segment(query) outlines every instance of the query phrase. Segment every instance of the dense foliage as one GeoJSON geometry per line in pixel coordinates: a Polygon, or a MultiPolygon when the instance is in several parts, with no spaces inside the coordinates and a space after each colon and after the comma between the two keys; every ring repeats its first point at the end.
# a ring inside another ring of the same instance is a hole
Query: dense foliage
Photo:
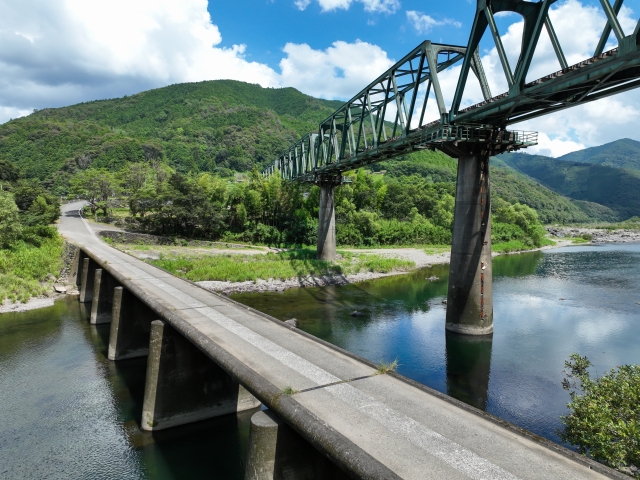
{"type": "Polygon", "coordinates": [[[631,473],[640,479],[640,368],[637,364],[620,366],[593,380],[588,372],[591,362],[586,358],[574,353],[565,363],[567,376],[563,383],[563,387],[570,392],[571,400],[568,406],[572,413],[563,417],[564,429],[560,434],[563,440],[578,447],[578,451],[619,469],[626,469],[626,473],[631,473]]]}
{"type": "Polygon", "coordinates": [[[264,89],[259,86],[230,80],[175,85],[141,93],[120,99],[89,102],[58,109],[45,109],[0,126],[0,160],[11,160],[27,176],[42,179],[56,194],[65,194],[69,180],[76,170],[90,165],[114,171],[134,162],[164,161],[179,172],[206,171],[229,175],[234,171],[248,171],[255,165],[263,166],[300,136],[317,128],[317,124],[332,112],[341,103],[315,99],[292,89],[264,89]]]}
{"type": "Polygon", "coordinates": [[[11,191],[0,191],[0,304],[6,299],[14,301],[26,301],[32,296],[43,294],[46,288],[43,282],[49,274],[57,274],[61,265],[62,241],[55,228],[49,224],[56,221],[60,214],[60,202],[58,198],[47,193],[40,185],[19,181],[4,185],[11,191]]]}
{"type": "Polygon", "coordinates": [[[598,203],[607,207],[615,212],[619,218],[611,219],[601,218],[605,221],[621,220],[640,215],[640,199],[637,194],[640,187],[640,171],[623,169],[604,165],[591,164],[563,161],[541,156],[517,153],[500,156],[504,162],[518,171],[538,180],[547,187],[563,195],[579,200],[598,203]]]}

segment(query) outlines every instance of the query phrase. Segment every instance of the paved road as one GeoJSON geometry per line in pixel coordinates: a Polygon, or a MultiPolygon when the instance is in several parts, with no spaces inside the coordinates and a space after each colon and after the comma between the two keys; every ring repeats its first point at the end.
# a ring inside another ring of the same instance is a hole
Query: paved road
{"type": "Polygon", "coordinates": [[[445,479],[564,479],[605,478],[617,475],[605,469],[598,473],[588,466],[600,469],[597,465],[575,461],[568,451],[511,427],[489,416],[397,375],[375,375],[372,364],[235,303],[224,297],[213,294],[112,248],[101,241],[76,213],[80,203],[66,205],[59,226],[61,233],[70,240],[80,245],[95,258],[100,258],[104,268],[118,276],[127,288],[135,288],[176,328],[236,378],[264,403],[336,462],[370,478],[445,479]],[[301,392],[287,397],[279,392],[288,387],[301,392]]]}

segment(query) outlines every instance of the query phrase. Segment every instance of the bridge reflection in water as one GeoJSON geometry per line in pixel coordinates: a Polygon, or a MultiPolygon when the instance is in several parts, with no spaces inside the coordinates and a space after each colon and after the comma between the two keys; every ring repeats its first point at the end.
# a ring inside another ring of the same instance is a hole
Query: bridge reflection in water
{"type": "Polygon", "coordinates": [[[472,336],[446,331],[446,383],[448,395],[484,411],[486,410],[487,405],[490,374],[493,335],[472,336]]]}

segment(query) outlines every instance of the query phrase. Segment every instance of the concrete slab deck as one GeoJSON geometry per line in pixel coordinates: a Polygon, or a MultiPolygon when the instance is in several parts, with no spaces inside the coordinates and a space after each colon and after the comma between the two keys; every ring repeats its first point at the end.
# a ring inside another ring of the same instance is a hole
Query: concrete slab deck
{"type": "Polygon", "coordinates": [[[103,243],[77,214],[80,203],[65,205],[59,227],[60,232],[71,241],[78,244],[106,270],[120,280],[126,288],[135,289],[158,314],[186,336],[308,440],[338,464],[368,478],[393,478],[392,471],[400,478],[413,479],[542,479],[627,478],[618,473],[587,460],[581,460],[568,450],[504,425],[492,417],[396,375],[376,375],[372,364],[220,296],[206,291],[194,284],[179,279],[103,243]],[[293,395],[282,395],[282,390],[288,387],[300,392],[293,395]]]}

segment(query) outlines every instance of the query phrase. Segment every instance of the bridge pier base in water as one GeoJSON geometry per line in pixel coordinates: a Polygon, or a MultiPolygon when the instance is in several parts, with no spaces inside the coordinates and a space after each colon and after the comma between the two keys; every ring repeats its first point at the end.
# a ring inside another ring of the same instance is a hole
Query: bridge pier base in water
{"type": "Polygon", "coordinates": [[[158,315],[127,289],[123,287],[115,287],[113,299],[112,320],[109,340],[108,355],[108,360],[121,360],[139,357],[148,355],[151,323],[158,315]]]}
{"type": "Polygon", "coordinates": [[[317,259],[327,261],[335,261],[336,257],[335,213],[334,192],[336,183],[329,181],[320,183],[320,194],[319,217],[317,248],[317,259]]]}
{"type": "Polygon", "coordinates": [[[79,301],[82,303],[88,303],[92,301],[93,289],[93,284],[95,276],[96,264],[93,260],[86,256],[82,256],[80,265],[81,270],[80,277],[80,290],[79,301]]]}
{"type": "Polygon", "coordinates": [[[261,403],[220,367],[171,326],[159,320],[154,320],[151,324],[149,350],[141,426],[144,431],[159,430],[218,416],[259,407],[261,403]]]}
{"type": "Polygon", "coordinates": [[[289,427],[270,410],[255,413],[251,419],[249,446],[249,450],[245,472],[245,480],[283,480],[292,478],[308,480],[315,479],[345,479],[349,477],[298,434],[289,427]]]}
{"type": "Polygon", "coordinates": [[[114,292],[114,288],[118,285],[114,278],[107,272],[102,269],[96,269],[94,275],[92,302],[91,308],[90,319],[90,324],[101,324],[110,323],[112,319],[112,309],[114,292]]]}
{"type": "Polygon", "coordinates": [[[458,158],[458,167],[449,281],[446,320],[446,329],[453,332],[472,335],[484,335],[493,333],[492,273],[491,238],[489,163],[489,154],[476,154],[474,155],[463,155],[458,158]]]}

